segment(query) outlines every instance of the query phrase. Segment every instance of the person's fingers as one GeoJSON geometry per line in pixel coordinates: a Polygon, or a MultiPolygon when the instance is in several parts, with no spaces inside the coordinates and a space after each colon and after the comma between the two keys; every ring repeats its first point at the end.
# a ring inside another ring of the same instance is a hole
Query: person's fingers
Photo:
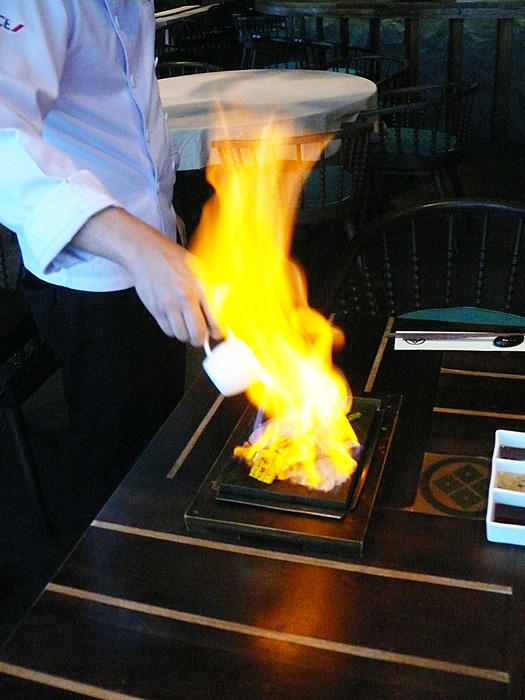
{"type": "Polygon", "coordinates": [[[199,306],[187,311],[183,316],[186,331],[188,336],[188,340],[193,347],[202,347],[208,335],[208,330],[206,320],[199,306]]]}
{"type": "Polygon", "coordinates": [[[222,331],[216,320],[209,304],[206,298],[203,298],[201,305],[202,311],[206,322],[207,332],[211,337],[217,340],[224,338],[224,331],[222,331]]]}
{"type": "Polygon", "coordinates": [[[210,333],[208,325],[208,319],[201,305],[201,299],[199,295],[200,289],[196,288],[190,291],[186,289],[186,294],[181,298],[173,298],[170,304],[165,307],[165,317],[167,321],[169,335],[173,335],[183,342],[187,342],[196,347],[202,346],[210,333]]]}
{"type": "Polygon", "coordinates": [[[182,314],[178,312],[176,308],[173,308],[169,311],[165,310],[159,313],[152,313],[156,321],[161,329],[167,336],[176,338],[182,342],[188,342],[189,336],[182,314]]]}
{"type": "Polygon", "coordinates": [[[169,318],[165,315],[156,315],[152,314],[155,320],[161,329],[167,336],[172,337],[176,337],[171,325],[169,318]]]}

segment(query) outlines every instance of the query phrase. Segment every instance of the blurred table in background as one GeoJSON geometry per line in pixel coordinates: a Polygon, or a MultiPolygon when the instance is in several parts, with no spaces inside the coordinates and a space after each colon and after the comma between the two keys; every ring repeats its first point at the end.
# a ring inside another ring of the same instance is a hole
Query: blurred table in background
{"type": "Polygon", "coordinates": [[[205,73],[159,80],[161,100],[168,117],[168,125],[172,144],[181,155],[180,171],[204,169],[210,157],[210,144],[213,139],[236,138],[252,138],[258,134],[262,126],[271,122],[286,124],[294,133],[321,132],[337,129],[345,121],[350,121],[360,110],[373,109],[376,104],[376,85],[361,77],[328,71],[258,69],[205,73]],[[219,125],[222,117],[226,126],[219,125]]]}
{"type": "Polygon", "coordinates": [[[285,124],[296,134],[311,131],[322,132],[338,128],[343,121],[350,121],[360,110],[375,108],[378,90],[373,82],[357,76],[325,71],[301,70],[256,69],[206,73],[169,78],[159,80],[161,100],[166,113],[171,142],[181,157],[175,188],[174,204],[177,211],[185,222],[190,237],[199,222],[202,207],[212,191],[205,178],[204,170],[209,161],[211,141],[215,138],[247,138],[257,135],[263,125],[272,121],[285,124]],[[228,127],[218,127],[220,109],[228,127]]]}

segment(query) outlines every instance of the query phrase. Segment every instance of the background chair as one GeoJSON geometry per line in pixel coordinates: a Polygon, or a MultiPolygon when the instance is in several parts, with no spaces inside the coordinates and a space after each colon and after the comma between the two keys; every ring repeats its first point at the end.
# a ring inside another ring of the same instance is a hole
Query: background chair
{"type": "MultiPolygon", "coordinates": [[[[414,86],[381,92],[379,109],[359,113],[358,121],[372,123],[374,127],[368,165],[369,169],[367,194],[371,196],[373,180],[379,175],[427,173],[431,175],[439,198],[443,199],[447,196],[444,175],[447,174],[455,197],[465,197],[457,168],[464,155],[468,140],[474,98],[478,85],[474,84],[466,86],[455,84],[414,86]]],[[[387,189],[383,177],[383,186],[380,195],[383,200],[383,207],[387,204],[385,196],[387,189]]]]}
{"type": "Polygon", "coordinates": [[[236,38],[236,34],[231,13],[226,4],[212,5],[204,12],[175,20],[156,30],[155,45],[155,54],[159,64],[172,61],[192,61],[205,62],[220,66],[226,69],[238,68],[240,60],[240,51],[236,38]]]}
{"type": "Polygon", "coordinates": [[[158,63],[156,67],[156,74],[158,79],[201,73],[221,71],[222,69],[216,65],[205,62],[193,61],[171,61],[158,63]]]}
{"type": "Polygon", "coordinates": [[[278,158],[286,161],[288,168],[293,169],[299,164],[310,160],[311,149],[321,143],[328,141],[328,145],[323,150],[308,176],[300,198],[296,221],[298,226],[324,227],[334,222],[345,222],[348,216],[355,212],[363,196],[368,150],[369,136],[372,129],[367,125],[350,125],[343,130],[324,133],[298,135],[281,139],[232,139],[212,142],[212,147],[216,149],[223,163],[233,160],[236,165],[248,167],[259,161],[261,152],[269,147],[274,148],[278,158]]]}
{"type": "Polygon", "coordinates": [[[378,96],[384,91],[404,87],[407,81],[409,65],[407,59],[384,55],[363,53],[359,55],[354,49],[354,54],[329,62],[326,66],[326,70],[357,75],[368,79],[377,84],[378,96]]]}
{"type": "Polygon", "coordinates": [[[356,389],[364,385],[373,362],[376,349],[389,317],[402,317],[467,324],[480,323],[494,326],[525,327],[525,204],[485,199],[457,199],[414,206],[377,218],[356,234],[334,268],[316,303],[317,308],[343,330],[346,338],[346,346],[333,357],[356,389]]]}
{"type": "MultiPolygon", "coordinates": [[[[326,70],[338,61],[345,61],[358,56],[367,56],[374,53],[369,46],[347,45],[343,45],[339,43],[330,43],[329,49],[325,53],[324,60],[319,67],[324,70],[326,70]]],[[[341,67],[341,72],[345,72],[344,63],[341,67]]],[[[337,70],[337,66],[334,65],[334,70],[337,70]]]]}
{"type": "MultiPolygon", "coordinates": [[[[353,234],[355,223],[359,220],[364,197],[369,140],[371,130],[370,126],[353,124],[344,130],[325,133],[300,135],[273,141],[272,145],[282,154],[279,158],[286,161],[286,167],[293,170],[300,163],[311,159],[311,149],[320,143],[328,142],[307,178],[299,200],[294,233],[294,254],[305,266],[309,273],[308,285],[311,299],[315,298],[333,266],[335,251],[339,249],[341,237],[345,241],[353,234]]],[[[262,147],[261,140],[236,139],[212,142],[212,147],[217,149],[222,163],[232,159],[235,164],[249,166],[256,162],[262,147]]],[[[268,148],[268,140],[263,147],[268,148]]]]}
{"type": "Polygon", "coordinates": [[[525,204],[485,199],[455,199],[410,207],[398,212],[387,214],[372,221],[353,238],[340,265],[325,289],[319,305],[328,313],[342,313],[351,317],[376,317],[382,321],[391,316],[411,315],[423,318],[476,323],[490,317],[525,324],[525,204]],[[512,320],[500,314],[513,314],[512,320]]]}
{"type": "Polygon", "coordinates": [[[292,68],[312,69],[321,68],[326,60],[327,52],[333,51],[334,47],[331,43],[317,41],[309,37],[305,16],[274,16],[266,15],[233,13],[233,19],[237,33],[238,41],[242,48],[241,69],[268,68],[277,68],[281,69],[292,68]]]}
{"type": "Polygon", "coordinates": [[[21,259],[16,239],[10,231],[0,226],[0,410],[5,417],[10,431],[20,467],[37,515],[46,533],[51,535],[51,527],[43,495],[39,472],[33,453],[23,412],[23,404],[58,368],[58,364],[50,349],[41,338],[22,294],[18,289],[21,272],[21,259]]]}

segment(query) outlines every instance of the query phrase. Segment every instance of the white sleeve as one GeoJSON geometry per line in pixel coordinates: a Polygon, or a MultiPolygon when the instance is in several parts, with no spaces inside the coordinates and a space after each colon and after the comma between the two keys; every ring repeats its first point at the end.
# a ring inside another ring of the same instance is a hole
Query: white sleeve
{"type": "Polygon", "coordinates": [[[43,136],[44,120],[57,101],[68,48],[68,41],[75,19],[75,4],[60,0],[45,2],[30,0],[0,0],[0,222],[18,234],[23,250],[27,247],[43,272],[49,267],[85,222],[95,213],[118,203],[92,173],[78,167],[58,148],[50,144],[43,136]]]}

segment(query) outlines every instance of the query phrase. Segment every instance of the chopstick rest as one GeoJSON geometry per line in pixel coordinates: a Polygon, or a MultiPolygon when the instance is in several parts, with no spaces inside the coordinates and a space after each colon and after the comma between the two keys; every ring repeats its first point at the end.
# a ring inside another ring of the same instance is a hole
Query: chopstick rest
{"type": "Polygon", "coordinates": [[[394,349],[399,350],[443,350],[466,351],[525,351],[525,335],[516,333],[463,332],[459,331],[441,332],[433,331],[397,331],[387,336],[395,340],[394,349]]]}

